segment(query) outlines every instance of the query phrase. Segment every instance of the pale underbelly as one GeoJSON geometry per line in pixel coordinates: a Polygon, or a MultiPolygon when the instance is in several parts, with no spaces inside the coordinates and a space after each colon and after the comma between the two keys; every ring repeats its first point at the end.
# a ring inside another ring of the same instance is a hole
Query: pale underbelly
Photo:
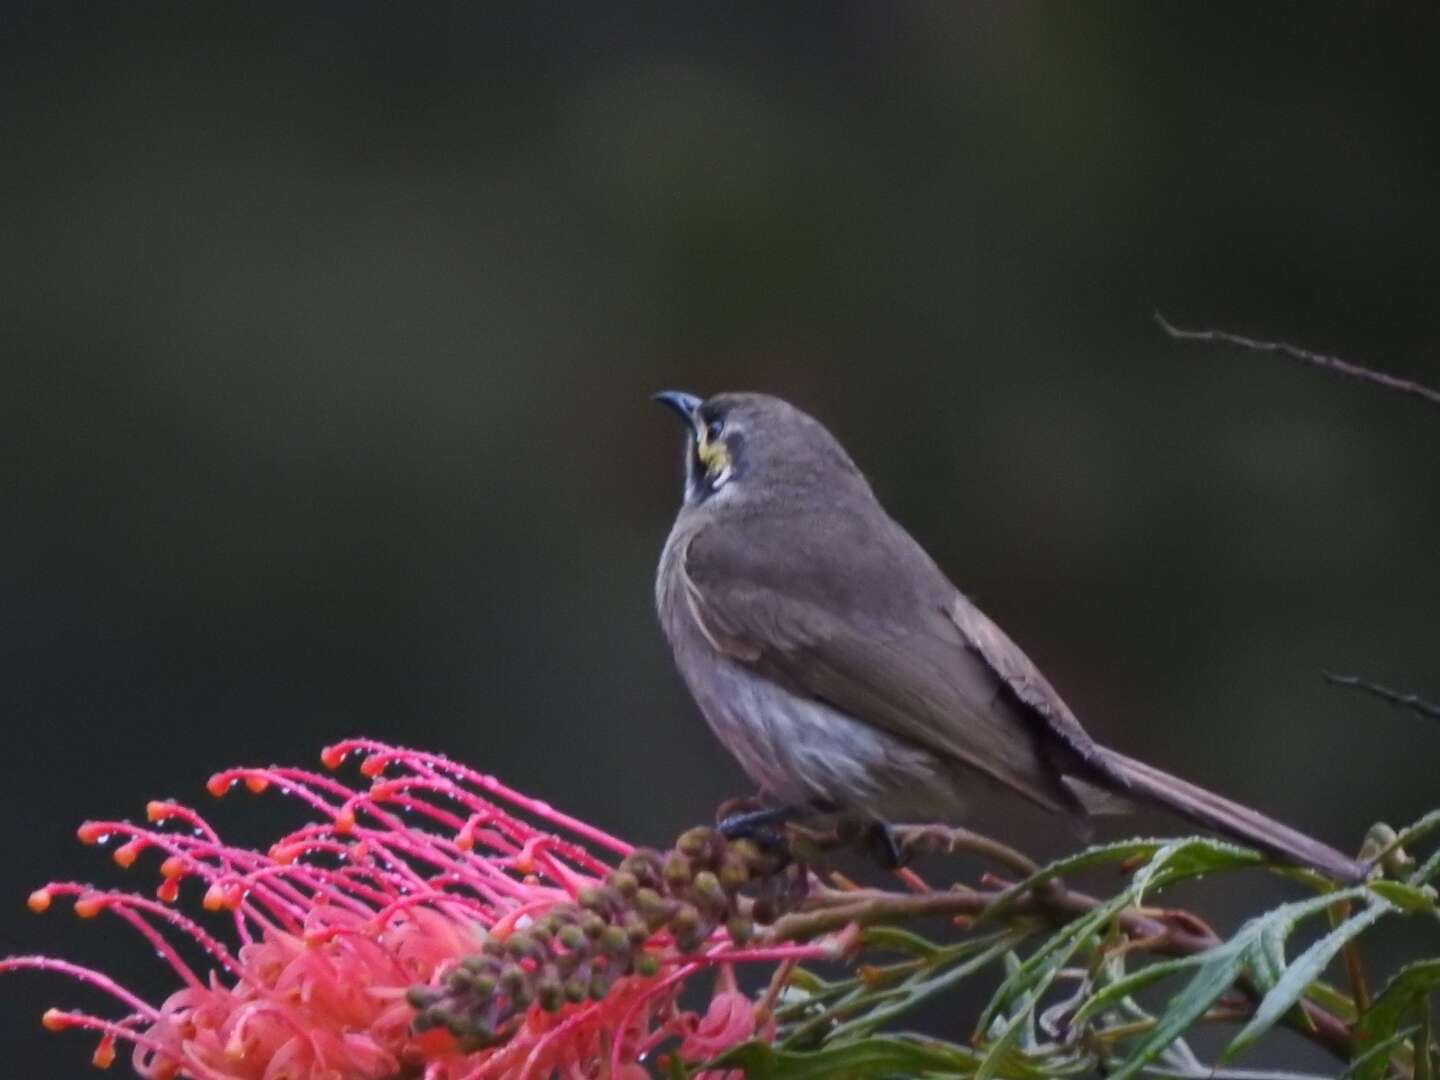
{"type": "Polygon", "coordinates": [[[844,808],[862,809],[888,820],[954,820],[963,814],[967,773],[937,756],[813,700],[797,697],[775,684],[731,663],[711,665],[703,680],[690,680],[691,688],[714,732],[768,797],[789,804],[831,803],[844,808]]]}

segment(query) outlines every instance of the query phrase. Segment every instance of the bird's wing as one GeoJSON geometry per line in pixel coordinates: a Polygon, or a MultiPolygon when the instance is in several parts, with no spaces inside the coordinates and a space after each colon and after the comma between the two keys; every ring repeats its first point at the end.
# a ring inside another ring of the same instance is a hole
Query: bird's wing
{"type": "MultiPolygon", "coordinates": [[[[701,528],[689,538],[681,565],[690,614],[715,649],[796,693],[815,699],[941,757],[970,765],[1047,808],[1075,813],[1081,806],[1052,763],[1047,727],[1011,679],[984,651],[1009,642],[982,615],[963,626],[952,610],[962,597],[916,544],[888,518],[877,524],[866,515],[809,514],[801,522],[770,517],[701,528]]],[[[1032,666],[1033,678],[1053,696],[1032,666]]]]}
{"type": "Polygon", "coordinates": [[[965,597],[957,592],[948,613],[970,648],[979,655],[1019,700],[1042,718],[1047,728],[1082,759],[1106,772],[1103,755],[1058,693],[1024,652],[991,620],[965,597]]]}

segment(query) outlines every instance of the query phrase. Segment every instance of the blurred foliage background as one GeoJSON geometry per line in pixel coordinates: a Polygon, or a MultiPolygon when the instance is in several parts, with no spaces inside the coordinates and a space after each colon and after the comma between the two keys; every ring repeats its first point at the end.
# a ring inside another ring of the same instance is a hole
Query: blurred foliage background
{"type": "MultiPolygon", "coordinates": [[[[230,762],[312,761],[325,741],[361,733],[453,753],[637,842],[662,843],[746,786],[686,699],[652,615],[652,570],[680,493],[675,425],[646,399],[656,388],[772,390],[820,415],[851,448],[891,510],[1046,670],[1095,734],[1353,848],[1373,819],[1408,820],[1439,803],[1440,730],[1322,684],[1321,670],[1350,670],[1440,696],[1436,646],[1439,419],[1427,406],[1271,359],[1169,342],[1150,315],[1297,341],[1431,382],[1440,381],[1440,125],[1434,6],[879,4],[748,5],[8,4],[0,12],[0,708],[4,726],[0,953],[45,948],[146,974],[145,954],[65,916],[26,916],[24,895],[47,877],[108,877],[103,858],[72,841],[81,818],[135,814],[157,794],[200,800],[208,772],[230,762]]],[[[50,1075],[82,1053],[41,1033],[36,1016],[62,988],[14,979],[0,984],[0,1035],[16,1075],[50,1075]]],[[[1052,853],[1070,842],[1026,824],[1012,839],[1052,853]]],[[[218,816],[242,833],[267,812],[228,807],[218,816]]]]}

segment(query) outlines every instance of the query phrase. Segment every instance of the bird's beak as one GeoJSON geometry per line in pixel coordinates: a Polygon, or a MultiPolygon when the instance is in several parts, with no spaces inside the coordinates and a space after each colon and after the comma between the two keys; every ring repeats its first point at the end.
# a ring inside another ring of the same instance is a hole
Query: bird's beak
{"type": "Polygon", "coordinates": [[[696,414],[702,403],[702,399],[694,395],[682,391],[666,390],[652,395],[652,399],[665,405],[676,412],[687,426],[694,427],[696,414]]]}

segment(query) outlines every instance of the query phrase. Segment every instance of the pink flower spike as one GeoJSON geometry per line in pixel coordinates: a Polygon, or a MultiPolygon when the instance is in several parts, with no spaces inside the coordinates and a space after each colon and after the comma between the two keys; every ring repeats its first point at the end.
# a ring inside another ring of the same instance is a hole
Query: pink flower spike
{"type": "Polygon", "coordinates": [[[335,744],[321,754],[328,770],[362,756],[357,781],[281,766],[223,769],[206,785],[217,796],[240,784],[253,794],[287,799],[305,816],[287,833],[255,848],[229,842],[194,809],[170,798],[148,804],[148,824],[97,820],[78,831],[85,844],[119,839],[112,858],[133,875],[154,862],[156,895],[57,881],[31,892],[28,903],[38,913],[67,898],[80,916],[114,917],[140,935],[168,973],[172,988],[162,1002],[148,1001],[105,973],[50,957],[23,956],[0,960],[0,972],[54,971],[109,995],[117,1016],[53,1008],[44,1016],[47,1028],[88,1030],[100,1038],[92,1063],[105,1068],[125,1044],[142,1080],[383,1080],[402,1075],[434,1080],[642,1077],[637,1056],[679,1039],[682,1057],[698,1061],[757,1034],[753,1006],[733,985],[733,965],[836,957],[847,935],[814,944],[734,948],[718,915],[684,933],[635,909],[636,873],[659,875],[663,860],[441,756],[360,739],[335,744]],[[680,1011],[677,1000],[687,978],[716,966],[723,984],[702,1019],[680,1011]],[[214,932],[173,904],[181,900],[226,915],[230,932],[214,932]]]}

